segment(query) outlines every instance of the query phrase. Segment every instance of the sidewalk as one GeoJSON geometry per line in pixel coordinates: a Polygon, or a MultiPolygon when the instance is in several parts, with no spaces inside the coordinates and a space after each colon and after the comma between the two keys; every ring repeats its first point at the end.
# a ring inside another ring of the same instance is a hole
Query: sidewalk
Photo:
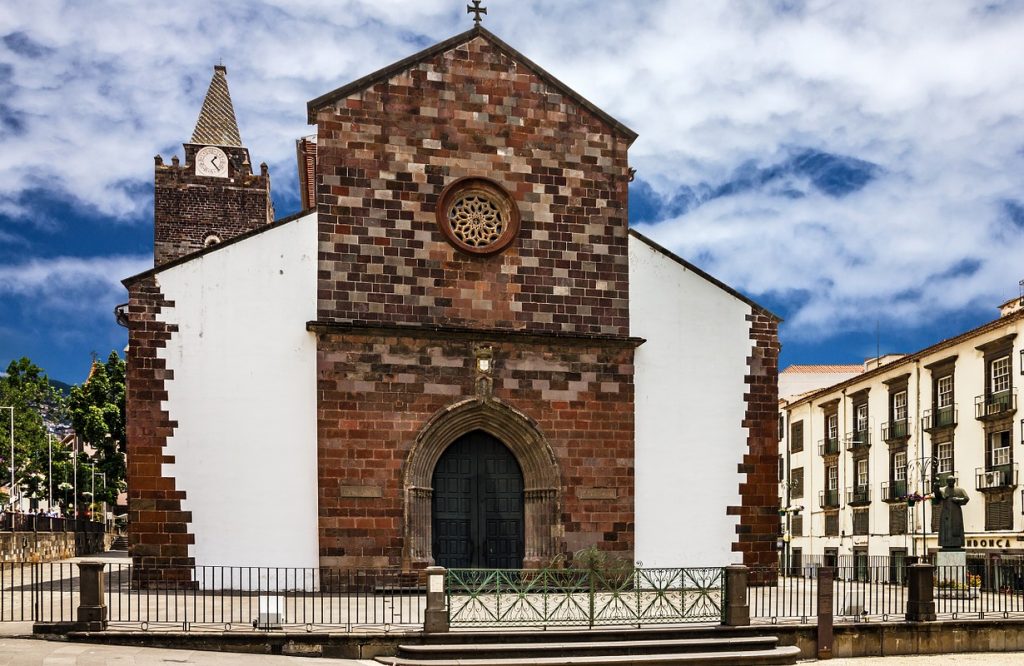
{"type": "Polygon", "coordinates": [[[799,664],[816,664],[823,666],[946,666],[955,661],[957,666],[1024,666],[1024,653],[1016,652],[1005,652],[1001,653],[960,653],[954,654],[876,657],[840,658],[823,661],[803,661],[799,664]]]}
{"type": "Polygon", "coordinates": [[[241,666],[251,664],[259,666],[311,666],[329,664],[340,666],[380,666],[377,662],[366,660],[351,660],[251,654],[135,647],[98,645],[29,639],[0,638],[0,666],[48,666],[52,664],[86,666],[102,666],[115,663],[119,666],[164,666],[183,663],[198,666],[241,666]]]}

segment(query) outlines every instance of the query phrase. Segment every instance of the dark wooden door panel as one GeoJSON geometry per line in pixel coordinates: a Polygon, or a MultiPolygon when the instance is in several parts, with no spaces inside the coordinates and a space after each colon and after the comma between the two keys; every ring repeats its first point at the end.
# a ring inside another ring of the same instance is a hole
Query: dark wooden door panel
{"type": "Polygon", "coordinates": [[[513,455],[502,443],[483,432],[473,432],[455,441],[442,455],[435,468],[433,483],[433,547],[435,563],[446,567],[521,568],[524,549],[523,500],[523,481],[520,468],[513,455]]]}

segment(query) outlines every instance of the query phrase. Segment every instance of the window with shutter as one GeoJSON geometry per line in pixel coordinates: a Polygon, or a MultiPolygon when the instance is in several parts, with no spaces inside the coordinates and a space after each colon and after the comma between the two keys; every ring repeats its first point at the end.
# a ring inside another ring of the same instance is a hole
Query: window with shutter
{"type": "Polygon", "coordinates": [[[838,536],[839,532],[838,523],[838,513],[829,513],[825,515],[825,536],[838,536]]]}
{"type": "Polygon", "coordinates": [[[1012,502],[1012,493],[991,493],[986,499],[986,507],[985,530],[1011,530],[1013,525],[1012,502]]]}
{"type": "Polygon", "coordinates": [[[907,508],[905,503],[898,503],[889,505],[889,534],[894,535],[902,535],[907,533],[907,508]]]}
{"type": "Polygon", "coordinates": [[[853,535],[867,535],[869,532],[869,513],[866,509],[861,511],[854,511],[853,516],[853,535]]]}
{"type": "Polygon", "coordinates": [[[804,483],[804,469],[801,467],[792,469],[791,474],[791,485],[790,490],[792,499],[802,499],[804,495],[803,487],[804,483]]]}
{"type": "Polygon", "coordinates": [[[803,515],[792,515],[791,530],[791,535],[796,537],[803,536],[803,515]]]}
{"type": "Polygon", "coordinates": [[[790,451],[794,453],[803,451],[804,447],[804,425],[802,420],[791,423],[790,451]]]}

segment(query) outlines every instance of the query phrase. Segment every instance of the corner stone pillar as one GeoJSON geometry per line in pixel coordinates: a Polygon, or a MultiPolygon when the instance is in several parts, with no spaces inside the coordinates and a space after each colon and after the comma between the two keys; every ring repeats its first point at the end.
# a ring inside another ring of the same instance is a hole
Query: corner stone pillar
{"type": "Polygon", "coordinates": [[[105,593],[103,575],[105,565],[101,562],[85,561],[78,563],[80,582],[80,601],[77,611],[77,628],[82,631],[104,631],[107,627],[107,608],[105,604],[105,593]]]}
{"type": "Polygon", "coordinates": [[[427,580],[427,596],[424,623],[424,633],[444,633],[449,631],[449,623],[448,610],[446,604],[445,586],[446,568],[433,566],[425,569],[427,580]]]}
{"type": "Polygon", "coordinates": [[[936,620],[933,583],[934,575],[934,566],[927,563],[916,563],[907,567],[908,573],[908,594],[905,620],[909,622],[924,622],[936,620]]]}
{"type": "Polygon", "coordinates": [[[747,600],[747,592],[749,571],[747,567],[742,565],[730,565],[725,568],[725,606],[723,616],[723,624],[727,626],[746,626],[750,624],[749,606],[747,600]]]}

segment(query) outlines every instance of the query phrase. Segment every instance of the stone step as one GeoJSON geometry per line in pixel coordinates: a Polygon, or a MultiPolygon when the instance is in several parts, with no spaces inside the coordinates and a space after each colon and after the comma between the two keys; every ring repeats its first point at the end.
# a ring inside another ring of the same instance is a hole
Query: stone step
{"type": "Polygon", "coordinates": [[[437,660],[426,658],[398,657],[378,657],[376,661],[393,666],[584,666],[589,665],[612,666],[649,666],[667,664],[686,664],[690,666],[714,666],[742,664],[783,665],[795,664],[801,650],[795,646],[784,646],[770,649],[711,652],[674,652],[650,654],[615,655],[570,655],[545,657],[489,658],[465,658],[437,660]]]}
{"type": "Polygon", "coordinates": [[[631,654],[641,654],[674,651],[710,652],[743,649],[772,649],[778,644],[778,638],[774,636],[748,636],[725,639],[719,638],[680,638],[649,640],[582,641],[577,640],[560,641],[551,635],[546,642],[500,642],[469,644],[454,644],[450,643],[399,645],[399,655],[436,658],[461,656],[468,657],[496,654],[507,657],[516,656],[542,656],[542,652],[562,655],[570,653],[631,654]]]}

